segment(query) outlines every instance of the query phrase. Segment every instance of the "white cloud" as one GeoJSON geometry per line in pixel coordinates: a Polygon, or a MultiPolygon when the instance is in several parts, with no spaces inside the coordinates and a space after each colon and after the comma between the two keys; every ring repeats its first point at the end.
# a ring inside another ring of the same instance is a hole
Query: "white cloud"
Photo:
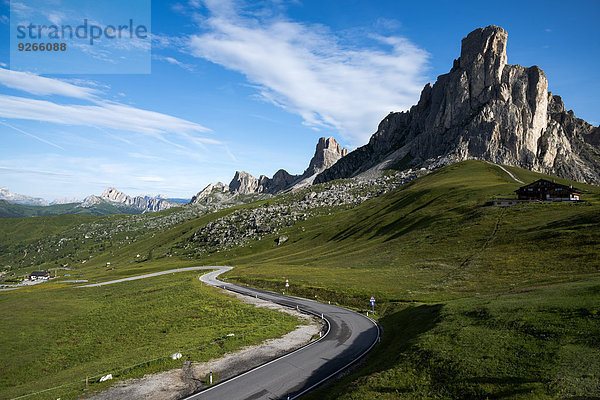
{"type": "Polygon", "coordinates": [[[28,98],[4,95],[0,95],[0,117],[18,119],[42,121],[67,125],[77,125],[98,127],[150,134],[158,134],[171,132],[185,134],[196,132],[207,132],[211,130],[196,123],[160,113],[141,109],[117,103],[102,103],[98,105],[63,105],[43,100],[37,100],[28,98]]]}
{"type": "Polygon", "coordinates": [[[313,127],[326,127],[335,128],[354,145],[363,144],[376,128],[379,121],[390,111],[407,109],[416,102],[425,80],[423,74],[427,66],[428,54],[405,38],[395,37],[372,36],[373,47],[353,47],[342,44],[340,39],[323,26],[311,25],[279,19],[260,20],[256,17],[242,17],[236,11],[234,3],[205,1],[205,5],[211,12],[211,16],[202,20],[201,27],[208,27],[207,32],[193,36],[190,40],[191,54],[244,74],[251,83],[257,86],[259,94],[262,98],[301,116],[306,124],[313,127]]]}
{"type": "Polygon", "coordinates": [[[71,177],[72,175],[68,173],[52,171],[35,169],[25,168],[18,168],[6,167],[0,166],[0,173],[17,174],[37,175],[48,176],[67,177],[71,177]]]}
{"type": "MultiPolygon", "coordinates": [[[[210,144],[222,144],[218,141],[210,138],[195,137],[194,133],[211,131],[199,124],[162,113],[141,109],[115,102],[108,101],[101,98],[102,93],[99,89],[88,86],[99,86],[94,82],[81,80],[71,83],[56,79],[42,77],[33,73],[14,71],[0,68],[0,84],[4,86],[40,96],[56,95],[89,101],[90,105],[61,104],[51,101],[0,94],[0,117],[15,119],[40,121],[66,125],[90,126],[100,129],[112,129],[131,132],[150,134],[167,143],[172,143],[163,136],[167,133],[176,133],[195,143],[210,144]]],[[[40,137],[18,130],[41,141],[40,137]]],[[[52,143],[46,142],[56,147],[61,147],[52,143]]],[[[15,130],[18,128],[5,124],[15,130]]]]}
{"type": "Polygon", "coordinates": [[[61,25],[62,22],[66,17],[64,13],[55,10],[47,14],[47,17],[50,22],[55,25],[61,25]]]}
{"type": "Polygon", "coordinates": [[[157,161],[163,161],[166,160],[162,157],[156,156],[154,155],[144,154],[132,152],[128,154],[128,156],[133,158],[146,160],[157,161]]]}
{"type": "Polygon", "coordinates": [[[97,89],[83,86],[79,86],[65,82],[61,80],[43,77],[32,73],[9,70],[4,68],[0,68],[0,84],[13,89],[17,89],[23,91],[36,95],[57,95],[82,99],[94,99],[99,92],[97,89]]]}
{"type": "Polygon", "coordinates": [[[164,61],[173,65],[175,65],[185,70],[189,71],[193,71],[193,66],[190,65],[182,62],[172,57],[167,57],[154,54],[153,53],[153,58],[162,61],[164,61]]]}

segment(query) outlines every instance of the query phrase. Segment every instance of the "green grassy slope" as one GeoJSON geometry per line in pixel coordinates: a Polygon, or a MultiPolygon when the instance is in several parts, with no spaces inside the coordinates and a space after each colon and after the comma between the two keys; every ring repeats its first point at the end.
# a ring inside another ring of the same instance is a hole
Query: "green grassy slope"
{"type": "Polygon", "coordinates": [[[191,272],[163,276],[93,288],[76,288],[62,284],[48,283],[25,289],[0,293],[0,365],[0,398],[11,398],[58,386],[67,385],[29,398],[34,399],[79,398],[87,375],[91,378],[91,390],[101,389],[114,382],[98,384],[99,375],[111,373],[118,379],[138,377],[150,372],[181,367],[183,360],[202,361],[268,338],[277,337],[294,329],[299,322],[290,315],[252,307],[220,294],[200,282],[197,277],[200,273],[191,272]],[[180,351],[185,357],[174,362],[167,356],[180,351]],[[148,364],[136,365],[160,357],[166,357],[148,364]]]}
{"type": "MultiPolygon", "coordinates": [[[[187,220],[169,228],[144,231],[133,240],[121,236],[109,243],[79,241],[77,252],[90,259],[84,264],[74,263],[74,272],[95,281],[182,266],[199,265],[236,265],[227,279],[280,291],[286,278],[291,281],[291,294],[335,302],[365,311],[371,294],[377,298],[378,317],[386,332],[381,346],[362,369],[343,380],[340,386],[324,390],[319,398],[336,398],[341,386],[347,388],[343,398],[529,398],[600,397],[600,375],[592,359],[598,353],[599,343],[583,339],[597,336],[600,271],[600,188],[556,179],[583,189],[584,204],[550,203],[521,204],[507,209],[487,205],[493,197],[512,197],[520,185],[498,166],[476,161],[467,161],[442,168],[402,187],[354,207],[334,207],[242,247],[221,251],[211,250],[201,255],[185,248],[196,231],[235,210],[229,209],[187,220]],[[274,241],[280,234],[290,239],[278,247],[274,241]],[[108,260],[116,268],[107,270],[104,266],[108,260]]],[[[272,202],[286,203],[300,192],[235,208],[248,210],[272,202]]],[[[546,176],[516,168],[509,168],[519,178],[527,183],[546,176]]],[[[52,263],[80,257],[61,255],[52,263]]],[[[122,223],[118,216],[112,216],[114,225],[122,223]]]]}
{"type": "Polygon", "coordinates": [[[597,399],[600,395],[600,279],[593,278],[587,281],[561,284],[517,294],[455,300],[444,304],[400,305],[379,320],[385,329],[381,345],[375,348],[364,368],[308,396],[308,400],[329,398],[348,399],[586,399],[597,399]]]}
{"type": "MultiPolygon", "coordinates": [[[[500,293],[533,285],[577,279],[600,272],[600,229],[600,188],[578,184],[587,191],[582,197],[589,202],[580,204],[554,203],[524,204],[509,208],[493,207],[486,204],[491,198],[509,196],[520,186],[498,167],[481,162],[469,161],[444,168],[412,182],[401,189],[364,203],[357,207],[328,216],[311,219],[286,231],[289,241],[278,247],[268,238],[249,247],[210,256],[204,262],[228,262],[239,266],[231,274],[233,279],[276,288],[287,278],[296,286],[326,291],[342,291],[364,299],[374,294],[383,300],[437,301],[483,293],[500,293]]],[[[530,182],[542,175],[519,170],[530,182]]]]}

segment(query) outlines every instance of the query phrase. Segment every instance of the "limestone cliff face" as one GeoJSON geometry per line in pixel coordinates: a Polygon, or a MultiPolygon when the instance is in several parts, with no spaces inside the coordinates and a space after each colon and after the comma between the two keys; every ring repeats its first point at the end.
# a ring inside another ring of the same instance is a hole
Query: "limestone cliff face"
{"type": "Polygon", "coordinates": [[[244,171],[236,171],[235,175],[229,185],[229,189],[231,193],[249,194],[258,192],[258,179],[248,173],[244,171]]]}
{"type": "Polygon", "coordinates": [[[302,175],[305,176],[309,176],[321,172],[335,164],[338,160],[348,154],[348,150],[340,146],[336,140],[332,137],[327,138],[321,137],[318,142],[316,148],[315,153],[309,164],[309,166],[302,175]]]}
{"type": "Polygon", "coordinates": [[[490,26],[473,31],[462,41],[461,54],[448,74],[440,76],[433,86],[429,84],[424,87],[418,103],[407,112],[391,113],[383,120],[368,144],[349,154],[315,179],[315,183],[354,176],[372,169],[417,167],[436,167],[467,159],[482,159],[551,174],[579,181],[600,184],[600,169],[599,154],[600,130],[575,117],[572,111],[566,111],[560,97],[548,93],[548,83],[544,73],[537,65],[527,68],[517,65],[508,65],[506,53],[507,34],[501,27],[490,26]]]}
{"type": "Polygon", "coordinates": [[[101,199],[139,208],[145,212],[150,212],[161,211],[173,207],[178,206],[177,204],[161,198],[159,197],[143,197],[141,196],[131,197],[120,191],[114,188],[106,188],[100,197],[101,199]]]}

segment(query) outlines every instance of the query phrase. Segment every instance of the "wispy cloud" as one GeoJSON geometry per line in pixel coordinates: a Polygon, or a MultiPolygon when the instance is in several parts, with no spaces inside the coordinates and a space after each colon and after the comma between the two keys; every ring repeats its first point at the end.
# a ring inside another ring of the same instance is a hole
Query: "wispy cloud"
{"type": "Polygon", "coordinates": [[[7,87],[27,92],[31,94],[45,96],[56,95],[81,99],[86,99],[91,100],[96,98],[96,95],[100,93],[99,90],[85,86],[76,85],[61,80],[43,77],[32,73],[9,70],[4,68],[0,68],[0,84],[7,87]]]}
{"type": "Polygon", "coordinates": [[[62,150],[66,150],[61,146],[59,145],[42,138],[26,131],[7,123],[3,121],[0,121],[0,124],[8,127],[16,131],[25,135],[33,138],[41,142],[62,150]]]}
{"type": "Polygon", "coordinates": [[[100,105],[63,105],[43,100],[4,95],[0,95],[0,116],[6,118],[42,121],[68,125],[78,125],[104,128],[151,134],[158,134],[170,132],[180,133],[197,132],[209,132],[209,129],[193,122],[164,114],[115,103],[104,103],[100,105]]]}
{"type": "Polygon", "coordinates": [[[301,116],[306,124],[313,127],[328,127],[336,129],[355,145],[364,143],[375,129],[382,117],[390,111],[407,109],[417,100],[425,79],[423,74],[427,67],[429,54],[404,38],[395,36],[370,36],[370,45],[358,47],[343,44],[341,39],[326,27],[295,22],[278,17],[260,18],[258,13],[241,15],[238,4],[230,1],[204,1],[205,7],[210,11],[210,15],[201,20],[200,26],[207,27],[206,32],[191,37],[189,46],[193,55],[242,73],[256,87],[261,98],[301,116]]]}
{"type": "Polygon", "coordinates": [[[138,159],[156,161],[161,161],[165,159],[162,157],[146,154],[137,153],[133,152],[134,153],[128,153],[128,155],[129,157],[138,159]]]}
{"type": "Polygon", "coordinates": [[[193,66],[189,64],[184,63],[172,57],[168,57],[155,54],[153,54],[153,58],[157,60],[166,62],[170,64],[175,65],[185,70],[190,71],[190,72],[194,70],[193,66]]]}
{"type": "MultiPolygon", "coordinates": [[[[32,73],[11,71],[0,67],[0,85],[23,91],[38,96],[50,96],[55,95],[87,101],[92,104],[62,104],[53,101],[0,94],[0,117],[11,119],[29,120],[47,122],[64,125],[75,125],[92,127],[102,130],[109,129],[121,131],[141,133],[151,135],[164,142],[177,146],[182,146],[166,139],[165,134],[177,134],[196,144],[222,144],[215,139],[198,137],[197,133],[204,133],[212,131],[197,123],[154,111],[146,110],[104,99],[100,90],[90,86],[99,86],[87,81],[74,81],[80,85],[56,79],[43,77],[32,73]]],[[[6,123],[4,125],[58,148],[63,148],[6,123]]]]}
{"type": "Polygon", "coordinates": [[[162,182],[166,181],[166,179],[162,177],[154,176],[137,176],[136,179],[145,182],[162,182]]]}
{"type": "Polygon", "coordinates": [[[67,173],[61,172],[43,170],[35,169],[22,168],[4,167],[0,166],[0,173],[7,173],[12,174],[19,173],[17,174],[37,175],[48,176],[69,177],[73,175],[67,173]]]}

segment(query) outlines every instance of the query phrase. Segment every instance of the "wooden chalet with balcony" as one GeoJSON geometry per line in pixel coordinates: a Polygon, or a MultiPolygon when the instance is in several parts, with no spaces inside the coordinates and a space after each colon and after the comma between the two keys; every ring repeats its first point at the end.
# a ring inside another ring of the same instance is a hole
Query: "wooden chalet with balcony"
{"type": "Polygon", "coordinates": [[[524,186],[515,191],[519,200],[548,201],[579,201],[580,199],[581,190],[570,186],[559,184],[555,182],[544,179],[539,179],[539,180],[524,186]]]}

